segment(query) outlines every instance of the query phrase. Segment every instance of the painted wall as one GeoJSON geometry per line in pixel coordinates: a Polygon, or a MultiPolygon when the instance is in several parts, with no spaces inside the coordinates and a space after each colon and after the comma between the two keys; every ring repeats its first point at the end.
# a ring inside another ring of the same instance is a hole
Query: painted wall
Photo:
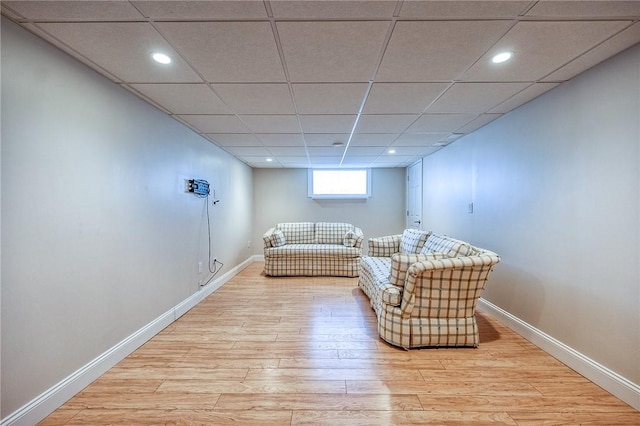
{"type": "Polygon", "coordinates": [[[185,178],[207,178],[221,200],[211,211],[213,256],[225,263],[224,272],[250,257],[246,244],[252,235],[252,170],[156,109],[5,19],[2,20],[2,154],[1,158],[2,234],[1,346],[2,354],[2,417],[7,416],[108,349],[199,290],[198,262],[207,262],[207,220],[204,200],[184,192],[185,178]]]}
{"type": "Polygon", "coordinates": [[[254,202],[255,206],[253,244],[255,254],[263,254],[262,234],[277,223],[306,221],[313,222],[344,222],[351,223],[361,228],[365,236],[364,253],[367,249],[366,240],[371,237],[401,233],[404,228],[405,214],[405,194],[406,170],[402,168],[393,169],[377,168],[372,170],[372,197],[361,200],[322,200],[308,198],[307,183],[307,169],[254,169],[254,202]]]}
{"type": "Polygon", "coordinates": [[[488,282],[484,298],[635,383],[640,384],[640,198],[640,46],[636,46],[568,82],[442,150],[424,159],[424,220],[430,227],[498,252],[503,258],[488,282]],[[474,214],[467,213],[467,204],[474,202],[474,214]]]}

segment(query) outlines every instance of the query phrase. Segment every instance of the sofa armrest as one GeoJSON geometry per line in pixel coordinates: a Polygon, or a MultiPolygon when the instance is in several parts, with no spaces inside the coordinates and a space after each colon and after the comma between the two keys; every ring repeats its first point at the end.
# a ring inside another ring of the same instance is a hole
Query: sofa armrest
{"type": "Polygon", "coordinates": [[[402,234],[397,234],[395,235],[387,236],[370,238],[368,241],[368,255],[374,257],[390,257],[395,253],[399,252],[400,248],[400,243],[402,234]]]}
{"type": "Polygon", "coordinates": [[[384,285],[381,290],[381,299],[382,303],[389,305],[396,306],[400,306],[402,298],[402,291],[399,287],[392,285],[384,285]]]}
{"type": "Polygon", "coordinates": [[[354,228],[353,230],[356,235],[356,242],[354,247],[362,249],[362,244],[364,239],[364,235],[363,231],[359,228],[354,226],[354,228]]]}
{"type": "Polygon", "coordinates": [[[271,240],[271,236],[275,230],[275,228],[271,228],[265,232],[262,237],[263,239],[264,249],[266,249],[272,247],[271,240]]]}

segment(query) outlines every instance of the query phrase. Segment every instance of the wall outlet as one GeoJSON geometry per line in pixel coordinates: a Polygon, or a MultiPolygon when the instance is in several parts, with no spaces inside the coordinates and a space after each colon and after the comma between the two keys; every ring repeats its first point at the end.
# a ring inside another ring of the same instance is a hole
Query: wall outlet
{"type": "Polygon", "coordinates": [[[198,265],[198,273],[201,274],[203,273],[203,262],[199,262],[198,265]]]}
{"type": "Polygon", "coordinates": [[[251,248],[251,242],[250,239],[247,243],[247,248],[251,248]]]}
{"type": "Polygon", "coordinates": [[[473,213],[473,202],[472,202],[468,204],[468,213],[471,214],[473,213]]]}

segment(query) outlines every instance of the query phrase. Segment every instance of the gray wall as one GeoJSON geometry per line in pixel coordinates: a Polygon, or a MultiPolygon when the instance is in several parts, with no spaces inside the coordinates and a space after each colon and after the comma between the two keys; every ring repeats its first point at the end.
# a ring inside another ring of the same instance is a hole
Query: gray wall
{"type": "Polygon", "coordinates": [[[2,353],[2,417],[8,415],[143,326],[199,290],[198,261],[207,262],[205,201],[183,192],[184,178],[193,177],[208,179],[222,201],[211,209],[214,256],[225,262],[223,273],[251,256],[245,244],[252,237],[252,170],[161,112],[3,18],[2,23],[2,155],[1,159],[2,233],[1,347],[2,353]]]}
{"type": "Polygon", "coordinates": [[[366,254],[366,240],[371,237],[401,233],[404,228],[405,214],[405,192],[406,170],[401,168],[393,169],[372,168],[372,196],[364,200],[321,200],[307,198],[307,169],[254,169],[254,207],[255,205],[253,244],[255,254],[263,254],[262,234],[279,222],[296,222],[303,221],[318,222],[322,221],[351,223],[361,228],[365,235],[364,249],[366,254]]]}
{"type": "Polygon", "coordinates": [[[498,252],[503,257],[487,285],[484,298],[637,384],[640,380],[640,239],[640,129],[640,46],[636,46],[570,81],[444,149],[424,159],[424,219],[429,228],[453,235],[498,252]],[[474,214],[467,214],[468,202],[474,202],[474,214]]]}

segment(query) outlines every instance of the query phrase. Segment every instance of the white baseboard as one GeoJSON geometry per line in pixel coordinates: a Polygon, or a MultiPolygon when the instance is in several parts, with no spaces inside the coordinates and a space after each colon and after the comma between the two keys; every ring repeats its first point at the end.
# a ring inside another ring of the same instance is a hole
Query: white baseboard
{"type": "Polygon", "coordinates": [[[546,352],[629,405],[640,412],[640,386],[623,377],[611,370],[534,327],[488,301],[480,299],[478,307],[497,319],[503,324],[546,352]]]}
{"type": "Polygon", "coordinates": [[[0,421],[0,426],[9,426],[34,425],[46,417],[95,380],[192,308],[253,262],[255,257],[253,256],[219,277],[168,311],[164,313],[111,348],[46,391],[0,421]]]}

